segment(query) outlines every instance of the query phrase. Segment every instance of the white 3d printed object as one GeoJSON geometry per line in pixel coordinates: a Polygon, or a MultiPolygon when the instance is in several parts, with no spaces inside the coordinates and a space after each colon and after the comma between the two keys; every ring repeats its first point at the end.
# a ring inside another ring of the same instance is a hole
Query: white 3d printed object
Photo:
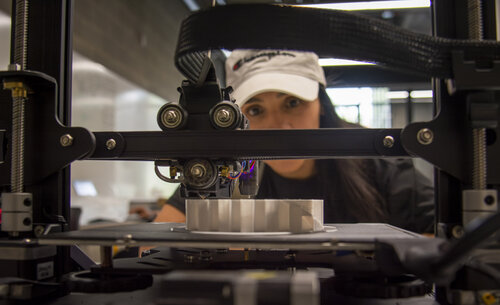
{"type": "Polygon", "coordinates": [[[187,229],[191,231],[224,232],[278,232],[301,233],[323,231],[323,200],[272,200],[264,199],[260,200],[246,199],[186,199],[186,221],[187,229]]]}

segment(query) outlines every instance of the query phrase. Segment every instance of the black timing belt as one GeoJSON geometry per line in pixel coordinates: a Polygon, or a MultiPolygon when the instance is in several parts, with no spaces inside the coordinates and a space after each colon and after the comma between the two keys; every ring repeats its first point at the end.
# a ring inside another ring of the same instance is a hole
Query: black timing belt
{"type": "Polygon", "coordinates": [[[466,60],[470,61],[490,63],[500,59],[500,43],[495,41],[459,40],[435,37],[409,31],[383,21],[350,12],[332,10],[261,4],[237,5],[219,6],[192,14],[184,20],[181,26],[175,58],[176,66],[190,81],[195,82],[202,68],[206,51],[210,49],[226,49],[231,50],[239,48],[254,49],[281,49],[314,51],[321,57],[331,57],[372,62],[386,67],[424,76],[442,78],[453,78],[452,52],[463,52],[466,60]]]}

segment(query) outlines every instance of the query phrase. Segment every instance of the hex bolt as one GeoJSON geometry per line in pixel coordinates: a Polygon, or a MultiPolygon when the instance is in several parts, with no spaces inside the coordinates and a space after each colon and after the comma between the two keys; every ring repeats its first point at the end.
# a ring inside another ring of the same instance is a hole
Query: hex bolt
{"type": "Polygon", "coordinates": [[[221,109],[217,114],[217,119],[222,122],[228,122],[230,119],[230,112],[225,109],[221,109]]]}
{"type": "Polygon", "coordinates": [[[231,126],[234,122],[236,118],[235,117],[234,110],[233,110],[227,106],[223,106],[216,110],[216,111],[213,117],[215,124],[220,127],[225,128],[231,126]]]}
{"type": "Polygon", "coordinates": [[[489,195],[488,195],[484,198],[484,202],[488,205],[493,205],[495,202],[495,200],[493,196],[489,195]]]}
{"type": "Polygon", "coordinates": [[[172,124],[178,121],[178,116],[174,110],[170,110],[165,113],[165,120],[170,123],[172,124]]]}
{"type": "Polygon", "coordinates": [[[420,144],[424,145],[428,145],[432,143],[433,141],[434,136],[432,130],[431,130],[427,128],[423,128],[419,130],[417,134],[417,140],[420,144]]]}
{"type": "Polygon", "coordinates": [[[161,120],[164,126],[168,128],[175,128],[179,126],[182,122],[182,114],[177,108],[169,107],[163,111],[161,116],[161,120]]]}
{"type": "Polygon", "coordinates": [[[108,139],[105,144],[108,151],[109,149],[110,151],[115,149],[116,147],[116,140],[115,140],[111,138],[112,139],[108,139]]]}
{"type": "Polygon", "coordinates": [[[44,226],[38,225],[34,228],[34,233],[36,237],[42,236],[45,230],[44,226]]]}
{"type": "Polygon", "coordinates": [[[457,225],[453,227],[451,232],[453,237],[458,239],[462,237],[464,234],[465,233],[463,227],[459,225],[457,225]]]}
{"type": "Polygon", "coordinates": [[[68,147],[72,145],[73,143],[73,137],[69,134],[65,134],[60,137],[60,142],[61,146],[66,147],[68,147]]]}
{"type": "Polygon", "coordinates": [[[383,142],[384,147],[388,148],[392,148],[394,145],[395,141],[393,137],[389,135],[388,135],[384,137],[383,142]]]}
{"type": "Polygon", "coordinates": [[[31,206],[32,203],[30,198],[25,198],[23,202],[23,204],[27,207],[31,206]]]}

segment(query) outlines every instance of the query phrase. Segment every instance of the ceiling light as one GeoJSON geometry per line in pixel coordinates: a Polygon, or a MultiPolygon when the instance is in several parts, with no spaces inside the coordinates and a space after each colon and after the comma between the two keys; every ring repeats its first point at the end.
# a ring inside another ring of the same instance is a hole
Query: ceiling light
{"type": "Polygon", "coordinates": [[[322,66],[345,66],[364,65],[374,65],[373,63],[365,62],[350,60],[341,59],[329,58],[320,58],[318,63],[322,66]]]}
{"type": "Polygon", "coordinates": [[[410,95],[413,98],[432,98],[433,96],[433,91],[431,90],[416,90],[411,92],[410,95]]]}
{"type": "Polygon", "coordinates": [[[317,4],[305,5],[301,5],[299,6],[329,9],[346,10],[350,11],[359,10],[376,10],[399,9],[422,8],[430,8],[430,0],[395,0],[393,1],[375,1],[340,3],[317,4]]]}
{"type": "Polygon", "coordinates": [[[416,99],[432,98],[433,96],[433,91],[431,90],[415,90],[410,92],[406,91],[391,91],[387,92],[386,97],[386,98],[391,99],[406,99],[409,97],[416,99]]]}
{"type": "Polygon", "coordinates": [[[408,91],[390,91],[386,93],[386,98],[389,99],[404,99],[408,98],[409,94],[408,91]]]}

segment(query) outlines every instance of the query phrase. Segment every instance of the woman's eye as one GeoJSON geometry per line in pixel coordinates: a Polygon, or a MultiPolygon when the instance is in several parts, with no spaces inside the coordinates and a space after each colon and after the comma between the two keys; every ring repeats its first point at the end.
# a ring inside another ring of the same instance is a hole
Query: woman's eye
{"type": "Polygon", "coordinates": [[[299,106],[302,102],[302,100],[295,98],[290,98],[292,99],[288,99],[286,103],[287,108],[294,108],[299,106]]]}
{"type": "Polygon", "coordinates": [[[256,116],[262,113],[262,109],[259,108],[261,107],[249,107],[245,112],[246,115],[249,116],[256,116]]]}

